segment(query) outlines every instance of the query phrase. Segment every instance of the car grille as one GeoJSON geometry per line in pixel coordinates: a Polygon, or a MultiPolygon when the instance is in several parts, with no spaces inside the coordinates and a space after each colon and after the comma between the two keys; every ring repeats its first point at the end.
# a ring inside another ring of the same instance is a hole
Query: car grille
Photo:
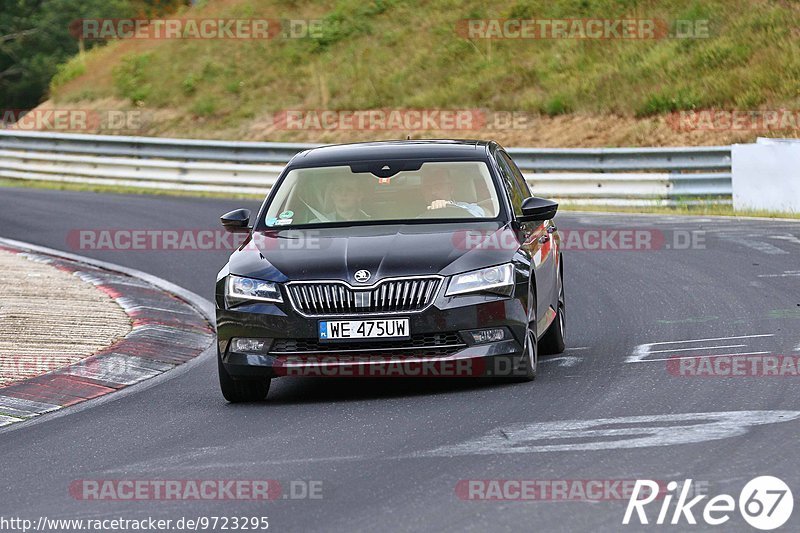
{"type": "Polygon", "coordinates": [[[467,347],[456,332],[443,333],[415,334],[409,339],[397,341],[375,341],[353,342],[319,343],[316,339],[276,339],[270,349],[270,354],[275,356],[290,355],[347,354],[355,355],[402,356],[412,357],[427,356],[443,356],[452,354],[467,347]]]}
{"type": "Polygon", "coordinates": [[[432,304],[442,281],[441,277],[418,277],[416,278],[387,279],[367,288],[354,288],[343,282],[330,281],[312,282],[290,282],[287,287],[291,302],[295,310],[304,315],[311,316],[378,314],[420,312],[432,304]]]}

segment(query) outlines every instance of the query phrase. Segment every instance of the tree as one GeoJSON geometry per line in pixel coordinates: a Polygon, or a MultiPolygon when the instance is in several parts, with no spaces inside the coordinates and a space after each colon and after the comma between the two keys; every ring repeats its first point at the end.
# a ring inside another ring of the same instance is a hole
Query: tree
{"type": "MultiPolygon", "coordinates": [[[[33,108],[45,99],[48,86],[59,65],[78,52],[79,44],[77,39],[70,31],[70,25],[80,19],[142,17],[155,17],[170,13],[187,2],[172,0],[0,0],[0,94],[0,110],[33,108]]],[[[86,41],[86,48],[103,44],[100,42],[86,41]]]]}

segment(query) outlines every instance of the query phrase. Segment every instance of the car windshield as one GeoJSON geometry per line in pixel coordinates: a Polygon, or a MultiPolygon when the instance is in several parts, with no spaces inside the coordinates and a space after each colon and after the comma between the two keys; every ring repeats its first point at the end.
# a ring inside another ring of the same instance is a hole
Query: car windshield
{"type": "Polygon", "coordinates": [[[263,220],[265,227],[289,226],[346,222],[378,222],[403,220],[484,219],[497,218],[499,211],[499,199],[488,168],[483,161],[459,161],[455,162],[406,162],[404,167],[412,170],[392,171],[389,166],[370,163],[372,169],[363,169],[356,165],[295,169],[289,172],[274,195],[263,220]]]}

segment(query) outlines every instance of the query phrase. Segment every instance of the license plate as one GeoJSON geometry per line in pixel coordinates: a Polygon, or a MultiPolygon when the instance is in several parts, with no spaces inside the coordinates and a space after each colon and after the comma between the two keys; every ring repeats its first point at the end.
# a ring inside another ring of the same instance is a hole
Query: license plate
{"type": "Polygon", "coordinates": [[[406,339],[410,338],[409,322],[408,318],[390,319],[351,320],[337,321],[319,321],[319,337],[320,341],[371,339],[406,339]]]}

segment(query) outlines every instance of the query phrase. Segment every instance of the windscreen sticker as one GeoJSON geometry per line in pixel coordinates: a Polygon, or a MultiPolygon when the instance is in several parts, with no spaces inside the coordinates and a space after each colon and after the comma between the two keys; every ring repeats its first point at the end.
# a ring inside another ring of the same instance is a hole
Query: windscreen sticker
{"type": "Polygon", "coordinates": [[[275,225],[282,226],[291,224],[293,219],[289,218],[284,218],[276,221],[275,225]]]}
{"type": "Polygon", "coordinates": [[[282,219],[290,219],[292,218],[294,214],[293,211],[289,210],[288,210],[281,213],[280,212],[279,218],[282,219]]]}
{"type": "Polygon", "coordinates": [[[275,226],[278,221],[278,219],[274,217],[270,217],[265,220],[265,224],[268,226],[275,226]]]}

